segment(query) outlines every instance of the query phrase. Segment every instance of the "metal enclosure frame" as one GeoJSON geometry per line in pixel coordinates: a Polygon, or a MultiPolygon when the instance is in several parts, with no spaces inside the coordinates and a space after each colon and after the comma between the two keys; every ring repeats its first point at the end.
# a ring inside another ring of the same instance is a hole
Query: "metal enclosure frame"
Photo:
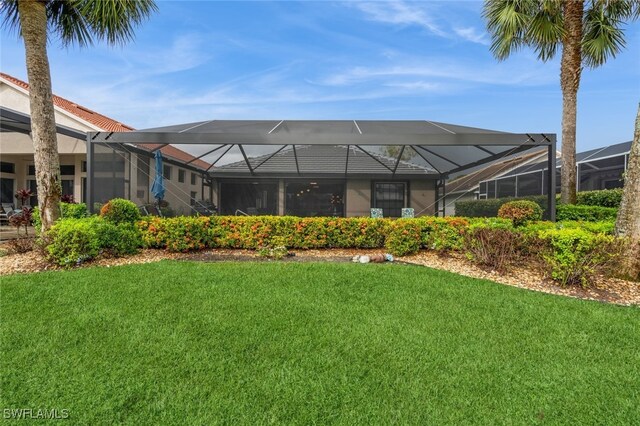
{"type": "MultiPolygon", "coordinates": [[[[450,176],[537,147],[547,147],[547,160],[550,170],[555,170],[556,152],[556,135],[551,133],[508,133],[427,121],[394,121],[344,120],[329,121],[263,120],[213,120],[131,132],[91,132],[87,134],[87,197],[90,208],[93,208],[93,145],[98,144],[117,149],[119,145],[134,149],[135,145],[157,144],[148,154],[167,145],[209,145],[213,148],[196,159],[215,154],[217,158],[205,172],[212,178],[233,177],[233,173],[224,173],[224,167],[215,167],[217,162],[234,147],[239,147],[247,172],[242,172],[248,177],[275,177],[259,168],[287,152],[292,154],[295,161],[295,169],[280,172],[281,177],[310,177],[299,167],[300,146],[320,146],[347,147],[343,177],[349,177],[350,153],[360,152],[370,157],[382,166],[386,178],[426,178],[438,180],[436,199],[438,203],[440,192],[446,196],[446,179],[450,176]],[[399,165],[407,166],[401,156],[409,147],[427,164],[413,175],[399,174],[399,165]],[[247,145],[282,147],[253,164],[245,149],[247,145]],[[370,149],[384,146],[398,146],[398,157],[384,158],[370,149]],[[461,155],[455,151],[464,148],[472,154],[461,155]]],[[[547,187],[549,220],[555,221],[555,173],[549,173],[545,182],[547,187]]]]}

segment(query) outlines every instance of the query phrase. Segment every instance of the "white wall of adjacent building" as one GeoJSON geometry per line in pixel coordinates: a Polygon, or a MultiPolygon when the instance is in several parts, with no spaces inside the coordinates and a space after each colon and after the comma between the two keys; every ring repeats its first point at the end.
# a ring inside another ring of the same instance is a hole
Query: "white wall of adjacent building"
{"type": "MultiPolygon", "coordinates": [[[[35,177],[32,173],[34,164],[33,155],[33,144],[29,135],[4,131],[0,136],[0,160],[2,164],[1,176],[3,188],[3,202],[11,202],[17,207],[17,201],[13,196],[17,190],[25,188],[30,189],[35,188],[35,177]]],[[[86,141],[58,134],[58,150],[60,158],[64,194],[73,195],[76,201],[85,201],[86,159],[86,141]]],[[[171,175],[164,183],[167,188],[165,199],[174,211],[185,214],[190,212],[191,197],[202,201],[202,178],[200,173],[172,164],[166,164],[171,175]],[[185,179],[180,179],[183,172],[185,179]]],[[[149,193],[151,183],[155,175],[152,158],[140,155],[140,162],[147,161],[149,165],[148,174],[146,170],[137,171],[138,155],[132,154],[129,158],[132,162],[131,167],[125,167],[127,178],[131,183],[131,193],[126,195],[138,205],[154,202],[153,198],[149,193]],[[129,177],[129,169],[133,171],[129,177]]],[[[26,89],[0,78],[0,104],[4,107],[28,115],[30,114],[29,95],[26,89]]],[[[56,124],[84,132],[101,130],[100,128],[56,106],[54,108],[56,124]]],[[[212,196],[207,191],[204,195],[205,200],[212,196]]]]}

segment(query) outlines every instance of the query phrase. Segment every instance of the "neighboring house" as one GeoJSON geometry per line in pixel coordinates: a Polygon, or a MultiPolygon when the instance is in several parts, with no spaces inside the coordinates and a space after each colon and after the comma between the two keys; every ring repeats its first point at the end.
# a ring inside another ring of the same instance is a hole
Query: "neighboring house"
{"type": "MultiPolygon", "coordinates": [[[[577,190],[581,191],[619,188],[623,187],[623,173],[627,170],[628,159],[632,142],[628,141],[583,152],[576,154],[577,172],[577,190]]],[[[536,195],[546,195],[545,185],[547,166],[546,161],[536,161],[531,164],[521,166],[495,177],[480,180],[478,198],[486,198],[517,197],[536,195]]],[[[557,158],[556,165],[556,193],[560,193],[561,160],[557,158]]]]}
{"type": "Polygon", "coordinates": [[[521,166],[542,161],[546,161],[547,154],[545,150],[535,150],[532,152],[527,152],[513,156],[509,156],[503,160],[495,162],[466,174],[454,178],[446,182],[445,215],[450,216],[455,215],[455,202],[473,200],[480,198],[480,182],[495,178],[511,171],[521,166]]]}
{"type": "MultiPolygon", "coordinates": [[[[204,171],[211,167],[208,163],[170,145],[161,148],[165,161],[166,194],[165,198],[173,209],[182,213],[189,213],[192,200],[211,199],[211,187],[206,185],[202,178],[204,171]]],[[[0,197],[2,203],[16,203],[14,196],[17,189],[27,188],[36,191],[32,141],[28,133],[14,131],[4,122],[0,140],[0,197]]],[[[86,140],[58,134],[58,148],[60,156],[62,191],[64,195],[72,195],[76,201],[86,201],[86,140]]],[[[133,128],[59,96],[53,95],[56,124],[80,132],[102,131],[125,132],[133,130],[133,128]]],[[[116,194],[129,199],[140,205],[154,202],[149,192],[150,185],[155,174],[152,160],[147,156],[140,156],[131,153],[127,158],[127,165],[122,172],[132,184],[130,193],[116,194]]],[[[0,107],[6,110],[22,114],[28,119],[30,109],[29,104],[29,85],[25,82],[0,72],[0,107]]],[[[159,147],[159,145],[137,145],[147,151],[159,147]]],[[[37,205],[37,196],[31,199],[30,205],[37,205]]]]}

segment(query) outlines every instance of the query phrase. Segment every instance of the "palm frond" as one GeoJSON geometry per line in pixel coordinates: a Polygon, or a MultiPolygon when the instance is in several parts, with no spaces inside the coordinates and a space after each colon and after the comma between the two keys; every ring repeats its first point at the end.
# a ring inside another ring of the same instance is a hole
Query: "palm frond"
{"type": "Polygon", "coordinates": [[[76,0],[78,4],[78,9],[86,21],[92,33],[97,39],[104,40],[110,44],[122,44],[134,38],[134,29],[151,15],[151,13],[157,11],[157,6],[153,0],[76,0]]]}
{"type": "Polygon", "coordinates": [[[64,1],[50,1],[47,6],[48,18],[52,33],[57,35],[63,45],[67,46],[71,44],[76,44],[82,47],[88,45],[92,44],[93,40],[89,24],[79,9],[81,1],[75,0],[68,0],[64,1]]]}
{"type": "Polygon", "coordinates": [[[525,36],[526,32],[526,28],[530,19],[530,14],[528,10],[530,0],[487,0],[484,5],[483,16],[487,22],[487,29],[491,36],[492,42],[490,49],[496,58],[500,60],[506,59],[511,53],[520,49],[526,44],[525,36]]]}
{"type": "Polygon", "coordinates": [[[2,27],[7,29],[9,33],[10,32],[14,32],[20,35],[20,20],[18,10],[18,4],[17,0],[2,0],[0,3],[0,14],[2,14],[2,27]]]}
{"type": "Polygon", "coordinates": [[[534,50],[542,61],[547,61],[553,58],[561,44],[564,33],[564,28],[562,10],[562,4],[560,0],[546,0],[538,2],[539,7],[532,16],[528,26],[526,36],[528,43],[534,50]]]}
{"type": "Polygon", "coordinates": [[[614,58],[625,46],[625,40],[623,27],[625,18],[632,18],[633,10],[629,1],[619,1],[617,2],[600,0],[602,1],[592,1],[589,7],[586,11],[583,24],[583,34],[582,45],[583,59],[586,65],[593,68],[602,65],[610,58],[614,58]]]}

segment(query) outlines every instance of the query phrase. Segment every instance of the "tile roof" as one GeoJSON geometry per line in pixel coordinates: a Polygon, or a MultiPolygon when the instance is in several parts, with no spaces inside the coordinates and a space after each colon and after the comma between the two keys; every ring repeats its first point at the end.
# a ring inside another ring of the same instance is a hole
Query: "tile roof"
{"type": "MultiPolygon", "coordinates": [[[[74,115],[79,118],[96,126],[103,130],[110,131],[130,131],[135,129],[87,108],[79,105],[71,101],[54,94],[53,99],[54,105],[74,115]]],[[[29,84],[23,81],[4,73],[0,73],[0,77],[28,91],[29,89],[29,84]]]]}
{"type": "MultiPolygon", "coordinates": [[[[53,99],[54,105],[83,120],[92,124],[102,130],[113,132],[125,132],[135,130],[133,127],[126,125],[106,116],[54,94],[53,99]]],[[[194,160],[195,157],[171,145],[167,145],[161,149],[161,152],[167,156],[181,162],[187,162],[193,160],[190,164],[196,167],[206,169],[211,165],[203,160],[194,160]]],[[[28,91],[30,87],[28,83],[7,74],[0,72],[0,77],[9,82],[28,91]]],[[[138,147],[151,150],[159,145],[140,145],[138,147]]]]}
{"type": "MultiPolygon", "coordinates": [[[[350,175],[389,175],[396,166],[396,159],[369,152],[368,154],[355,147],[337,146],[297,145],[295,152],[291,149],[284,149],[277,153],[248,158],[249,162],[256,173],[263,175],[297,174],[299,168],[300,174],[315,175],[335,175],[339,176],[350,175]]],[[[405,161],[400,161],[397,166],[396,175],[400,176],[413,175],[417,176],[434,175],[436,170],[405,161]]],[[[216,167],[215,172],[222,176],[226,173],[251,173],[244,160],[216,167]]]]}

